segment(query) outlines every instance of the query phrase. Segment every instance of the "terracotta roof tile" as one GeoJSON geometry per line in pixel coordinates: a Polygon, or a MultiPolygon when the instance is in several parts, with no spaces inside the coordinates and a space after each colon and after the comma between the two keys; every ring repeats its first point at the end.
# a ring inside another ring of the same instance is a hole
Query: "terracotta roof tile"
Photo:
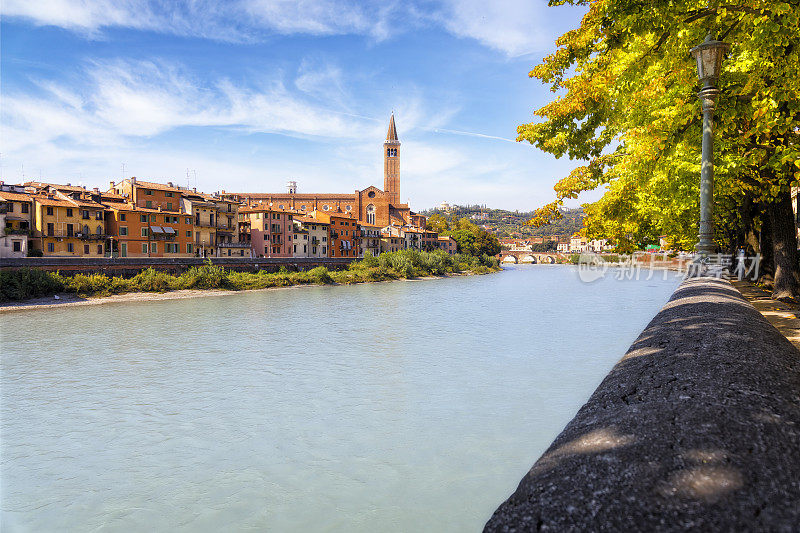
{"type": "Polygon", "coordinates": [[[33,201],[31,195],[9,192],[0,191],[0,200],[10,201],[27,202],[33,201]]]}

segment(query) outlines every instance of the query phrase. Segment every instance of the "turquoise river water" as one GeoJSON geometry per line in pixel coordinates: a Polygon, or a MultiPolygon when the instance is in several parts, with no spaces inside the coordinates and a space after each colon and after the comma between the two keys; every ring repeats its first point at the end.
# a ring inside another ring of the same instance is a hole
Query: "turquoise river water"
{"type": "Polygon", "coordinates": [[[0,525],[3,531],[214,531],[227,530],[316,531],[478,531],[677,287],[677,279],[617,280],[610,276],[590,284],[582,283],[571,266],[511,266],[499,274],[433,280],[272,290],[203,298],[17,312],[0,315],[0,415],[0,525]]]}

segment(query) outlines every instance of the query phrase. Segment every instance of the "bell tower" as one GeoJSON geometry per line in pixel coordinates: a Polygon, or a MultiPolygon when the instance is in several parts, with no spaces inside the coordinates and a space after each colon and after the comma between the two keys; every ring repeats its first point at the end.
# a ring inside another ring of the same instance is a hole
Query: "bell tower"
{"type": "Polygon", "coordinates": [[[399,172],[400,168],[399,155],[399,150],[400,144],[397,135],[394,117],[392,113],[386,138],[384,145],[384,191],[388,194],[389,203],[397,206],[400,202],[400,181],[399,172]]]}

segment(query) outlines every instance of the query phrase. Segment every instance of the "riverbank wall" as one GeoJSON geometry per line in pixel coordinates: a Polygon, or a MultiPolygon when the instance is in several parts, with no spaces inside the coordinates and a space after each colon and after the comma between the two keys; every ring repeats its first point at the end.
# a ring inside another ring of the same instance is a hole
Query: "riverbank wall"
{"type": "Polygon", "coordinates": [[[683,282],[569,424],[523,478],[515,492],[496,511],[484,527],[487,531],[797,531],[800,517],[800,352],[726,281],[712,278],[693,278],[683,282]]]}
{"type": "Polygon", "coordinates": [[[343,270],[354,260],[350,258],[236,258],[232,257],[190,258],[105,258],[31,257],[28,258],[0,258],[0,270],[16,270],[24,268],[32,268],[69,275],[76,274],[92,274],[96,273],[120,276],[133,276],[148,268],[178,275],[194,266],[200,266],[209,260],[214,264],[233,271],[252,272],[263,270],[270,272],[277,272],[283,267],[291,271],[303,271],[323,266],[331,270],[343,270]]]}

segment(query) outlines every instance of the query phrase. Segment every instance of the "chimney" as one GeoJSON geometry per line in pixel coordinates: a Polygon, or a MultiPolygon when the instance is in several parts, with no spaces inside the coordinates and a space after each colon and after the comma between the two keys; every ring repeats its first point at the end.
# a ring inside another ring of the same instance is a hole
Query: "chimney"
{"type": "Polygon", "coordinates": [[[93,190],[95,194],[100,194],[100,189],[98,187],[94,187],[96,188],[93,188],[93,190]]]}
{"type": "Polygon", "coordinates": [[[67,182],[69,183],[66,183],[66,186],[71,186],[71,183],[67,182]]]}
{"type": "Polygon", "coordinates": [[[194,191],[192,192],[196,193],[197,192],[196,187],[191,189],[194,191]]]}
{"type": "Polygon", "coordinates": [[[173,182],[167,182],[167,185],[170,187],[174,187],[173,182]]]}
{"type": "Polygon", "coordinates": [[[109,189],[113,190],[115,187],[115,183],[114,181],[110,181],[109,184],[109,189]]]}
{"type": "Polygon", "coordinates": [[[132,184],[136,184],[136,177],[134,176],[133,175],[130,179],[130,181],[132,184]]]}

